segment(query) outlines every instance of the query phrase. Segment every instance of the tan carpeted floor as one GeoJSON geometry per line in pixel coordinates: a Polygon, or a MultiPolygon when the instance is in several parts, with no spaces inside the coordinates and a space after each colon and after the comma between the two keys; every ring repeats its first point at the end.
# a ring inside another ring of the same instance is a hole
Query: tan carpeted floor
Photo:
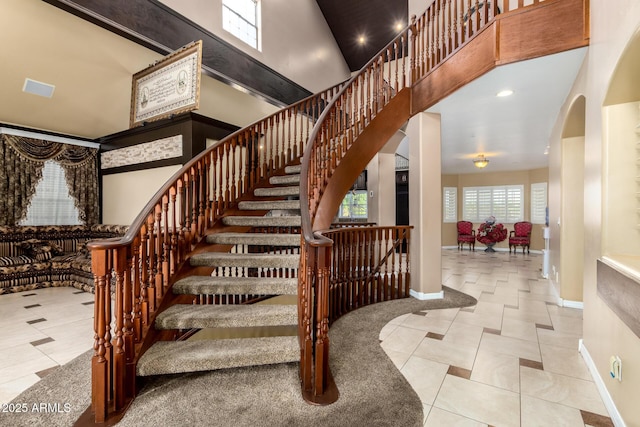
{"type": "MultiPolygon", "coordinates": [[[[405,313],[442,308],[473,306],[477,301],[470,296],[445,287],[444,300],[419,301],[412,298],[382,303],[362,308],[344,316],[335,323],[330,330],[331,354],[330,364],[341,398],[330,406],[315,406],[307,404],[301,397],[296,364],[279,365],[157,377],[146,381],[139,394],[118,426],[356,426],[419,426],[423,425],[422,404],[415,392],[379,346],[379,332],[390,320],[405,313]]],[[[0,412],[0,426],[71,426],[90,403],[90,351],[49,375],[16,398],[12,403],[28,409],[21,413],[0,412]],[[45,411],[34,411],[34,402],[38,408],[43,408],[42,403],[50,404],[45,411]]]]}

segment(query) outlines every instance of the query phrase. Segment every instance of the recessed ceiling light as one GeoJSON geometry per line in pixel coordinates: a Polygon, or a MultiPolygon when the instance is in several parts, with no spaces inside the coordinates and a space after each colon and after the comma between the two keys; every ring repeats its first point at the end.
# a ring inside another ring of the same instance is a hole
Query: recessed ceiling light
{"type": "Polygon", "coordinates": [[[366,41],[366,38],[363,36],[359,36],[358,41],[359,44],[364,45],[366,41]]]}
{"type": "Polygon", "coordinates": [[[52,97],[55,87],[55,86],[28,78],[26,78],[23,87],[23,92],[32,94],[48,98],[52,97]]]}
{"type": "Polygon", "coordinates": [[[495,95],[498,97],[506,97],[511,95],[515,92],[512,90],[508,89],[500,91],[495,95]]]}
{"type": "Polygon", "coordinates": [[[403,26],[402,21],[401,23],[400,21],[396,23],[395,27],[396,31],[398,31],[402,30],[403,26]]]}

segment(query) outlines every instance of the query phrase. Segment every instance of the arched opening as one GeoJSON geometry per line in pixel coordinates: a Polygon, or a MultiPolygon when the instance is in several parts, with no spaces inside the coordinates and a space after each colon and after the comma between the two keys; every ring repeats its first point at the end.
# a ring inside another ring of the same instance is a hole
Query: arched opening
{"type": "Polygon", "coordinates": [[[585,114],[586,100],[584,96],[580,96],[575,99],[570,108],[563,127],[561,143],[561,188],[560,221],[557,225],[560,229],[560,265],[556,282],[559,286],[559,295],[565,305],[583,301],[584,243],[584,163],[585,141],[585,114]]]}

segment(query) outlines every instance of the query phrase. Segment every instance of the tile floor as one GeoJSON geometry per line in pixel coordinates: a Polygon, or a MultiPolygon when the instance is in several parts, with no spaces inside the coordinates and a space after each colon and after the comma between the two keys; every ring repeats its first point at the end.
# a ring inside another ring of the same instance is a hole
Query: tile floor
{"type": "Polygon", "coordinates": [[[389,322],[380,333],[382,347],[411,384],[423,402],[425,426],[595,426],[613,426],[584,361],[578,351],[578,342],[582,332],[582,310],[557,307],[557,296],[550,282],[541,277],[542,255],[498,252],[443,250],[443,284],[478,298],[478,304],[474,307],[428,311],[404,315],[389,322]]]}
{"type": "MultiPolygon", "coordinates": [[[[479,300],[477,306],[461,309],[436,310],[405,315],[392,320],[380,333],[381,345],[415,389],[424,404],[425,426],[613,426],[583,360],[577,350],[582,328],[581,310],[557,307],[555,292],[549,282],[540,277],[541,256],[517,254],[443,250],[443,280],[446,285],[474,296],[479,300]]],[[[0,404],[8,402],[54,369],[91,348],[93,344],[93,295],[71,288],[49,288],[0,296],[0,404]]]]}

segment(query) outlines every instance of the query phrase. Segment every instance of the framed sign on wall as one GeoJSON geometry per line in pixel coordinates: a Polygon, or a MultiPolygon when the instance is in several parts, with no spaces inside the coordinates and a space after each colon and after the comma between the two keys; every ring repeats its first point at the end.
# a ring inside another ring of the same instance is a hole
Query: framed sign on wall
{"type": "Polygon", "coordinates": [[[131,104],[130,127],[134,127],[150,121],[159,120],[173,115],[199,109],[201,67],[202,59],[202,40],[189,44],[133,75],[131,104]]]}

